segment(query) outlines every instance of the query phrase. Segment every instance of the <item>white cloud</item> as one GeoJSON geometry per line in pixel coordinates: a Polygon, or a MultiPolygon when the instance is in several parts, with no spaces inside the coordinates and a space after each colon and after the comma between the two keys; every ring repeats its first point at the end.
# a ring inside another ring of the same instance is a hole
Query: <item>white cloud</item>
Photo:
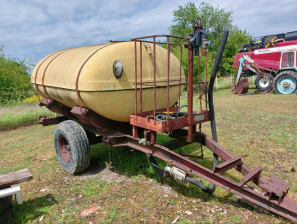
{"type": "MultiPolygon", "coordinates": [[[[53,0],[49,1],[33,0],[14,0],[6,1],[2,0],[0,3],[0,45],[5,45],[4,52],[11,57],[16,57],[21,59],[27,56],[38,60],[50,53],[56,50],[77,46],[105,43],[109,40],[127,40],[134,37],[138,37],[153,34],[163,34],[168,33],[168,28],[171,24],[173,12],[180,5],[184,5],[189,1],[181,0],[157,0],[147,1],[141,0],[105,1],[91,0],[87,1],[75,0],[53,0]]],[[[267,1],[258,1],[254,0],[246,1],[226,1],[210,0],[209,3],[213,5],[233,12],[233,17],[234,23],[241,29],[245,29],[254,36],[292,31],[296,30],[296,20],[294,14],[297,8],[293,0],[289,0],[280,6],[280,2],[275,0],[267,1]]],[[[197,7],[200,3],[195,2],[197,7]]]]}

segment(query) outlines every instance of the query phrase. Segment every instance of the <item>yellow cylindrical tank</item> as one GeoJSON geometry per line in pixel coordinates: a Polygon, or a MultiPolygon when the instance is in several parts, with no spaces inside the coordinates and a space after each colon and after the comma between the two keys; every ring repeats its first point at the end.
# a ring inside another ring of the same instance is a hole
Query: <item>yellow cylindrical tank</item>
{"type": "MultiPolygon", "coordinates": [[[[39,92],[43,97],[51,98],[71,108],[79,105],[76,89],[76,83],[78,83],[78,90],[82,107],[87,107],[102,116],[116,121],[129,122],[131,114],[135,114],[135,63],[134,42],[117,42],[112,44],[87,46],[66,49],[55,52],[42,59],[35,67],[32,73],[31,81],[35,88],[35,82],[39,92]],[[123,67],[119,78],[115,76],[114,69],[114,63],[119,67],[123,67]]],[[[142,45],[142,82],[153,82],[153,45],[147,43],[142,45]]],[[[156,81],[167,81],[167,50],[161,47],[156,45],[156,81]]],[[[148,111],[153,110],[154,106],[153,86],[143,86],[142,95],[142,111],[148,111]]],[[[179,79],[180,73],[180,61],[172,54],[170,54],[170,79],[175,80],[179,79]]],[[[167,107],[167,87],[157,87],[156,93],[157,97],[156,107],[159,109],[167,107]]],[[[179,99],[179,86],[170,86],[170,107],[179,99]]],[[[137,42],[137,61],[138,83],[140,80],[140,46],[137,42]]],[[[182,68],[182,77],[181,82],[185,83],[185,76],[182,68]]],[[[140,110],[140,97],[138,92],[138,113],[140,110]]],[[[166,82],[161,82],[156,85],[166,85],[166,82]]],[[[169,84],[178,84],[178,81],[173,81],[169,84]]]]}

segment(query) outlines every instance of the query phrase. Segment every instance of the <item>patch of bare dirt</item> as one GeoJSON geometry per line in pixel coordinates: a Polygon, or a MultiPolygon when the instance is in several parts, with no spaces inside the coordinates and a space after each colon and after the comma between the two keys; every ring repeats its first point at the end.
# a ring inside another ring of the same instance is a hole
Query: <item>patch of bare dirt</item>
{"type": "Polygon", "coordinates": [[[75,177],[75,179],[84,180],[90,178],[98,178],[103,182],[109,183],[113,182],[117,182],[119,183],[128,180],[132,181],[136,181],[136,179],[130,178],[129,177],[118,173],[113,171],[110,167],[106,167],[105,165],[100,164],[100,163],[97,159],[96,161],[92,160],[90,164],[89,168],[82,173],[75,177]]]}
{"type": "Polygon", "coordinates": [[[136,178],[131,178],[128,176],[115,172],[112,168],[101,165],[99,165],[99,161],[91,161],[89,168],[81,174],[75,177],[74,176],[74,180],[84,180],[90,178],[97,178],[101,180],[103,182],[110,183],[114,182],[121,183],[126,181],[129,182],[139,182],[148,183],[151,185],[153,185],[153,189],[160,189],[163,194],[168,195],[177,194],[177,192],[173,190],[170,186],[163,185],[162,183],[156,182],[152,179],[144,178],[134,179],[136,178]]]}

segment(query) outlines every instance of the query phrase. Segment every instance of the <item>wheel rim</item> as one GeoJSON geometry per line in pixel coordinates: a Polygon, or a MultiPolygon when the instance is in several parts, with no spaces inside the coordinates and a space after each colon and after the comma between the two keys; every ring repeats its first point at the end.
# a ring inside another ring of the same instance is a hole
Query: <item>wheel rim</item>
{"type": "Polygon", "coordinates": [[[59,148],[60,154],[63,160],[67,163],[69,162],[71,157],[71,153],[69,145],[67,139],[63,136],[61,136],[59,140],[59,148]]]}
{"type": "Polygon", "coordinates": [[[265,78],[261,78],[259,81],[259,86],[260,84],[261,88],[265,88],[269,86],[270,80],[271,79],[265,78]]]}
{"type": "Polygon", "coordinates": [[[290,77],[284,77],[280,79],[277,83],[277,88],[278,92],[282,93],[283,94],[290,94],[294,92],[296,88],[296,80],[294,78],[290,77]]]}

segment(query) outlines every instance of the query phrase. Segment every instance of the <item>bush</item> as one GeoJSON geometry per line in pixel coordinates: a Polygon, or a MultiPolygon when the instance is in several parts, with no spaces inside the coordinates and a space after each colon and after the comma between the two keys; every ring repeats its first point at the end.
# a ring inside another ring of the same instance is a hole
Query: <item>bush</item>
{"type": "Polygon", "coordinates": [[[29,73],[31,70],[32,66],[34,66],[30,58],[30,62],[26,62],[26,58],[21,61],[15,58],[6,57],[3,51],[3,45],[0,49],[0,104],[7,104],[14,101],[24,100],[24,99],[34,95],[34,89],[31,83],[31,76],[29,73]]]}

